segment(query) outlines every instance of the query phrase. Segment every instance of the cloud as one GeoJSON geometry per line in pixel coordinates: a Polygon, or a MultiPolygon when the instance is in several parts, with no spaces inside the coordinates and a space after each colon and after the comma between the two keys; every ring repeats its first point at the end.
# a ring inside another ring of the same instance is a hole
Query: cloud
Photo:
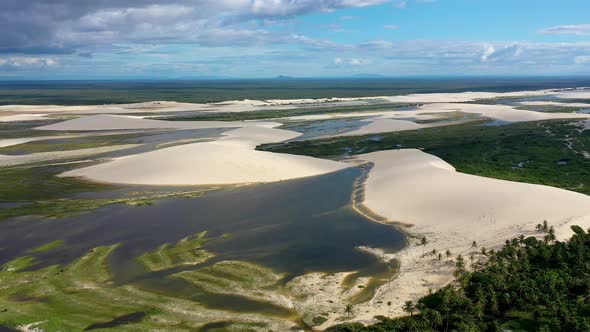
{"type": "MultiPolygon", "coordinates": [[[[109,46],[116,43],[179,43],[186,42],[209,45],[232,44],[239,40],[243,45],[248,39],[253,43],[260,42],[259,34],[266,34],[251,23],[256,20],[287,20],[297,16],[317,12],[331,11],[342,8],[363,7],[385,3],[389,0],[179,0],[40,0],[3,0],[0,6],[0,53],[39,53],[54,54],[74,53],[78,50],[109,46]]],[[[268,33],[262,39],[269,40],[268,33]]],[[[281,40],[278,35],[274,40],[281,40]]]]}
{"type": "Polygon", "coordinates": [[[350,58],[346,59],[338,57],[333,59],[333,63],[329,66],[327,67],[333,68],[337,68],[349,66],[359,66],[366,65],[370,63],[370,61],[366,59],[356,58],[350,58]]]}
{"type": "Polygon", "coordinates": [[[483,62],[504,60],[508,59],[512,59],[521,55],[523,50],[518,43],[516,43],[509,45],[503,45],[500,49],[496,49],[493,45],[486,45],[480,59],[483,62]]]}
{"type": "Polygon", "coordinates": [[[582,24],[578,25],[565,25],[552,27],[540,30],[539,33],[549,35],[569,35],[586,36],[590,35],[590,24],[582,24]]]}
{"type": "Polygon", "coordinates": [[[590,64],[590,55],[584,55],[582,56],[577,56],[574,58],[574,62],[577,64],[590,64]]]}
{"type": "Polygon", "coordinates": [[[389,30],[395,30],[399,29],[399,26],[397,25],[384,25],[383,28],[389,30]]]}
{"type": "Polygon", "coordinates": [[[50,67],[54,67],[58,65],[57,61],[51,58],[29,57],[10,57],[8,58],[0,58],[0,70],[5,71],[10,71],[40,69],[44,69],[50,67]]]}
{"type": "Polygon", "coordinates": [[[395,3],[394,4],[393,6],[396,8],[401,9],[408,7],[407,6],[407,2],[402,0],[403,1],[399,1],[395,3]]]}

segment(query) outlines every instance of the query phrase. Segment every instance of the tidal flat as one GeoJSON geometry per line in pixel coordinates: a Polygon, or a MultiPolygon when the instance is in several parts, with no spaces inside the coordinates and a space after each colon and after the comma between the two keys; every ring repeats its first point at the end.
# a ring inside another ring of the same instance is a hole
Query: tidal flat
{"type": "Polygon", "coordinates": [[[263,185],[225,188],[197,198],[169,198],[154,201],[152,205],[132,206],[119,204],[107,205],[78,216],[57,218],[19,217],[2,221],[0,236],[3,270],[0,274],[2,281],[0,319],[5,325],[13,327],[39,322],[39,327],[45,330],[100,328],[118,329],[117,324],[132,325],[134,329],[169,328],[184,330],[199,328],[210,330],[221,317],[233,317],[223,325],[229,330],[262,329],[282,330],[286,326],[310,326],[322,320],[298,308],[295,303],[311,295],[292,296],[292,287],[299,289],[297,278],[311,272],[338,273],[357,271],[342,282],[342,288],[356,287],[350,298],[350,302],[367,300],[376,286],[390,280],[379,275],[391,270],[390,264],[357,248],[366,246],[394,252],[405,246],[405,236],[393,227],[372,222],[353,211],[350,204],[354,179],[362,173],[353,167],[330,175],[263,185]]]}

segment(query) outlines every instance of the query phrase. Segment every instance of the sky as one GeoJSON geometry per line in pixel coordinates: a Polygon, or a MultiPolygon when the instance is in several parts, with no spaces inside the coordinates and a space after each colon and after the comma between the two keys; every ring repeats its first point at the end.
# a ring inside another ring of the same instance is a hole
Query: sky
{"type": "Polygon", "coordinates": [[[296,77],[359,77],[374,75],[389,77],[419,76],[560,75],[590,75],[590,1],[586,0],[0,0],[0,80],[27,79],[123,79],[264,78],[282,75],[296,77]]]}

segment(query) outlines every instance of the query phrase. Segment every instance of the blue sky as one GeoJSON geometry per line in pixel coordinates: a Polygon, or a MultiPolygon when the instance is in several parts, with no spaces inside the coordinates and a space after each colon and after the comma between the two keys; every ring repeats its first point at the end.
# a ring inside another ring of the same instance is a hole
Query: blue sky
{"type": "Polygon", "coordinates": [[[391,77],[422,75],[590,75],[590,1],[584,0],[259,0],[102,0],[27,0],[2,0],[0,8],[0,79],[113,79],[226,77],[253,78],[283,75],[298,77],[345,77],[369,74],[391,77]]]}

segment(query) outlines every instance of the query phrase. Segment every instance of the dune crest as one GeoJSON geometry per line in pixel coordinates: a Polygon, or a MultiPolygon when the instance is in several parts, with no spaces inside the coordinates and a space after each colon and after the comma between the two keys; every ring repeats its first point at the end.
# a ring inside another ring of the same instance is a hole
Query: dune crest
{"type": "MultiPolygon", "coordinates": [[[[535,225],[546,220],[556,228],[556,234],[562,238],[568,238],[572,233],[569,227],[574,224],[590,225],[590,196],[551,187],[486,178],[456,172],[453,166],[435,156],[414,149],[381,151],[357,156],[357,159],[375,164],[366,182],[364,205],[377,214],[386,218],[391,222],[413,225],[406,230],[419,237],[425,236],[428,242],[425,246],[410,243],[406,250],[392,256],[401,260],[400,276],[385,287],[381,288],[371,302],[382,301],[393,301],[394,315],[403,315],[401,308],[405,301],[417,299],[427,294],[429,289],[440,288],[453,280],[453,265],[438,262],[435,256],[427,254],[434,249],[442,253],[449,249],[453,256],[460,254],[467,258],[475,249],[471,246],[475,240],[479,247],[496,248],[516,235],[537,236],[535,225]]],[[[372,310],[361,319],[384,313],[372,310]]]]}
{"type": "Polygon", "coordinates": [[[118,158],[104,164],[73,170],[61,175],[81,177],[100,182],[153,185],[198,185],[231,184],[280,181],[329,173],[353,166],[348,164],[309,157],[274,153],[255,150],[256,144],[278,142],[296,137],[301,134],[285,130],[258,127],[254,128],[241,128],[227,132],[221,139],[211,142],[197,143],[171,147],[140,154],[118,158]]]}

